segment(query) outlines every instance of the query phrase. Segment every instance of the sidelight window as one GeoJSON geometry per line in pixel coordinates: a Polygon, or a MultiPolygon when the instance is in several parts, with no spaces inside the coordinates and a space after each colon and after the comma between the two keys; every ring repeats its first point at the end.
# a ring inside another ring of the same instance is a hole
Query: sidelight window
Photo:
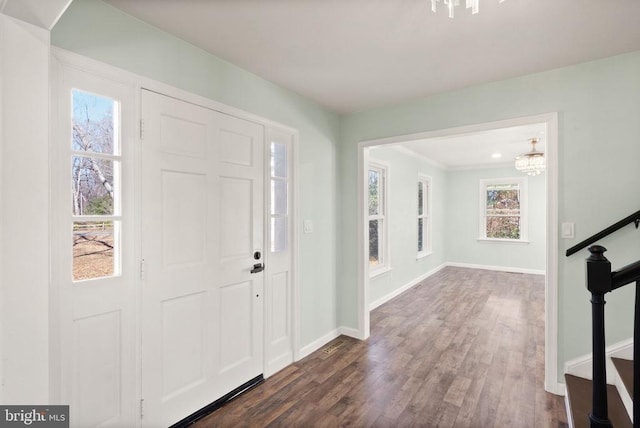
{"type": "Polygon", "coordinates": [[[119,103],[112,99],[75,89],[71,93],[72,105],[71,160],[70,158],[72,203],[71,209],[72,217],[73,280],[76,281],[120,275],[120,197],[121,189],[120,180],[121,160],[119,140],[120,130],[119,103]]]}
{"type": "Polygon", "coordinates": [[[271,194],[270,226],[271,248],[271,252],[280,252],[288,250],[289,204],[289,194],[290,178],[288,172],[288,159],[287,146],[281,143],[271,142],[271,184],[270,188],[271,194]]]}

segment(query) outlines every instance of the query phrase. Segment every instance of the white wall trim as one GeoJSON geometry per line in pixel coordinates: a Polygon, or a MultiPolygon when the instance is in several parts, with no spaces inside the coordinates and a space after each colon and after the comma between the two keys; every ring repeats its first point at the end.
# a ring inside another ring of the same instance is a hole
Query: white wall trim
{"type": "Polygon", "coordinates": [[[464,263],[454,262],[446,262],[445,264],[446,266],[466,268],[487,270],[504,272],[513,273],[528,274],[541,275],[545,275],[546,271],[542,270],[515,267],[499,266],[485,265],[464,263]]]}
{"type": "Polygon", "coordinates": [[[547,202],[546,207],[546,226],[547,230],[546,243],[546,272],[545,283],[546,287],[545,310],[545,390],[556,394],[565,393],[558,378],[558,327],[558,208],[558,113],[554,112],[538,116],[546,122],[547,134],[547,170],[545,174],[547,202]]]}
{"type": "Polygon", "coordinates": [[[366,199],[364,187],[367,180],[363,170],[368,161],[368,147],[400,143],[431,138],[449,136],[538,123],[545,123],[547,130],[547,169],[545,174],[547,202],[546,222],[547,234],[546,244],[545,315],[545,390],[558,395],[562,389],[558,376],[558,235],[558,112],[547,113],[463,126],[369,140],[359,142],[357,148],[358,171],[356,184],[358,193],[357,220],[358,228],[357,281],[358,327],[361,337],[368,337],[370,328],[369,319],[368,286],[368,265],[366,261],[365,223],[364,219],[366,199]]]}
{"type": "MultiPolygon", "coordinates": [[[[632,398],[629,394],[612,362],[611,358],[617,358],[633,360],[633,339],[630,338],[609,346],[605,350],[606,359],[605,357],[607,380],[607,384],[615,385],[617,389],[629,416],[633,419],[633,405],[632,398]]],[[[587,354],[565,362],[564,373],[569,374],[587,379],[592,379],[592,354],[587,354]]]]}
{"type": "Polygon", "coordinates": [[[359,336],[359,332],[357,329],[348,327],[347,327],[342,326],[338,328],[339,335],[343,335],[357,339],[362,340],[364,340],[359,336]]]}
{"type": "MultiPolygon", "coordinates": [[[[4,15],[0,14],[0,49],[0,200],[3,200],[4,177],[3,150],[5,146],[5,142],[3,122],[5,99],[3,95],[5,59],[4,61],[5,40],[4,29],[5,25],[2,21],[5,19],[4,15]]],[[[4,379],[3,366],[4,360],[3,337],[3,328],[0,328],[0,403],[5,402],[3,397],[4,387],[4,379]]],[[[0,244],[0,308],[4,307],[3,299],[4,289],[4,257],[3,246],[0,244]]],[[[4,216],[4,212],[0,208],[0,243],[3,242],[4,216]]],[[[2,3],[0,11],[4,8],[6,1],[2,3]]]]}
{"type": "Polygon", "coordinates": [[[390,293],[380,298],[373,302],[369,306],[369,310],[373,310],[403,293],[439,271],[447,266],[443,264],[435,268],[403,285],[390,293]]]}
{"type": "Polygon", "coordinates": [[[296,361],[304,358],[308,356],[322,347],[329,342],[341,335],[339,329],[334,329],[323,336],[302,347],[299,353],[299,357],[296,361]]]}
{"type": "MultiPolygon", "coordinates": [[[[633,359],[633,339],[630,338],[611,345],[605,348],[607,375],[615,371],[610,358],[633,359]]],[[[589,353],[567,361],[564,366],[564,373],[569,374],[587,379],[592,379],[592,354],[589,353]]],[[[613,384],[612,379],[609,379],[608,383],[613,384]]]]}

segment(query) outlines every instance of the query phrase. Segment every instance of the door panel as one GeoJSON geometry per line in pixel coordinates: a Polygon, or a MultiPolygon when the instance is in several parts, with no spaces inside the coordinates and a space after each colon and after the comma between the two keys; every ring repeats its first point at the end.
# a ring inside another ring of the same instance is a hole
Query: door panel
{"type": "Polygon", "coordinates": [[[78,404],[76,418],[87,426],[95,426],[118,421],[121,414],[120,402],[121,382],[121,339],[120,335],[121,327],[120,310],[74,320],[74,365],[76,369],[74,375],[74,385],[73,389],[77,394],[73,401],[78,404]],[[97,336],[100,340],[96,341],[97,336]]]}
{"type": "Polygon", "coordinates": [[[251,274],[254,249],[261,249],[263,238],[262,178],[263,130],[261,126],[182,101],[143,90],[142,108],[145,131],[142,147],[142,250],[146,273],[142,296],[142,393],[145,405],[144,426],[168,426],[180,420],[262,373],[262,301],[263,273],[251,274]]]}
{"type": "MultiPolygon", "coordinates": [[[[224,203],[220,205],[221,220],[220,237],[219,245],[221,258],[226,260],[241,259],[247,257],[251,252],[253,246],[252,235],[252,209],[253,192],[251,180],[226,177],[220,177],[221,199],[224,203]]],[[[249,266],[250,263],[244,266],[249,266]]]]}
{"type": "Polygon", "coordinates": [[[183,391],[196,386],[206,381],[205,370],[206,350],[204,330],[206,324],[204,303],[206,299],[203,293],[195,293],[190,295],[164,300],[162,304],[162,316],[161,327],[163,335],[162,340],[162,354],[158,357],[162,358],[163,400],[167,400],[183,391]]]}

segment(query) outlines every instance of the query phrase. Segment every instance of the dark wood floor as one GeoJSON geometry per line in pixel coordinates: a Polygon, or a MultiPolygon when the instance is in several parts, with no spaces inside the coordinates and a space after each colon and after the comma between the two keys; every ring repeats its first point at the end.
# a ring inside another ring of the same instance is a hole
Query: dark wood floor
{"type": "Polygon", "coordinates": [[[333,352],[325,353],[326,347],[281,371],[258,386],[197,423],[196,428],[224,427],[438,427],[567,427],[563,397],[544,392],[544,279],[540,276],[448,267],[371,313],[371,338],[363,342],[342,336],[331,343],[333,352]]]}

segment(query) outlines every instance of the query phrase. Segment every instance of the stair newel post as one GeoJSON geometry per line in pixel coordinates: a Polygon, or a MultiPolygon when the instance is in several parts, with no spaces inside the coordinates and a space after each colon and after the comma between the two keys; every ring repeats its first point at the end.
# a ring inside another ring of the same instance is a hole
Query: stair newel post
{"type": "Polygon", "coordinates": [[[611,290],[611,264],[604,255],[606,248],[595,244],[588,249],[591,253],[586,262],[586,272],[587,288],[591,292],[592,314],[592,338],[593,360],[593,388],[592,411],[589,415],[590,428],[613,427],[608,417],[607,389],[606,380],[605,327],[604,308],[605,302],[604,295],[611,290]]]}
{"type": "Polygon", "coordinates": [[[634,361],[633,366],[633,419],[634,426],[640,426],[640,405],[640,281],[636,281],[635,299],[634,318],[634,332],[633,357],[634,361]]]}

